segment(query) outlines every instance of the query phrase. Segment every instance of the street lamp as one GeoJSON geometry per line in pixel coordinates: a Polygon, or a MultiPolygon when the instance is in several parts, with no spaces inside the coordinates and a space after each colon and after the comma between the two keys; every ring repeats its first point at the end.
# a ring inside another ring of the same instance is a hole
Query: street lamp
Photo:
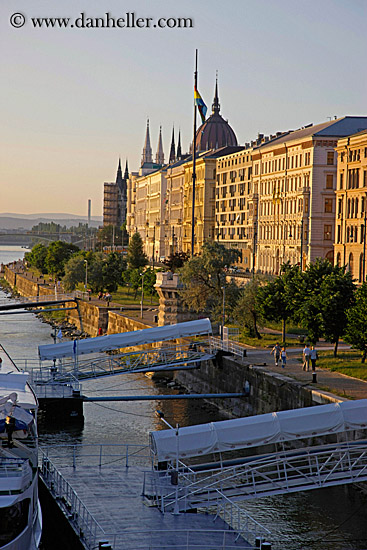
{"type": "Polygon", "coordinates": [[[142,283],[141,300],[141,317],[143,320],[143,308],[144,290],[144,273],[140,273],[140,275],[142,278],[142,283]]]}
{"type": "Polygon", "coordinates": [[[225,286],[223,286],[221,287],[223,294],[223,300],[222,317],[222,330],[221,339],[224,340],[224,334],[225,316],[225,286]]]}
{"type": "Polygon", "coordinates": [[[85,258],[84,262],[85,264],[85,292],[88,292],[88,262],[85,258]]]}

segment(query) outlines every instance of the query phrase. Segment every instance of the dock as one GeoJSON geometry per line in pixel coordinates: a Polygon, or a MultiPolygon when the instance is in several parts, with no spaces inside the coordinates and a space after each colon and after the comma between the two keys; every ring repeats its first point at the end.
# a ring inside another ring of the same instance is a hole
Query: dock
{"type": "Polygon", "coordinates": [[[148,500],[143,497],[145,476],[151,474],[151,464],[148,445],[83,445],[46,449],[42,451],[41,466],[41,477],[81,541],[81,547],[88,549],[101,547],[103,542],[114,550],[140,550],[189,549],[194,548],[204,550],[255,548],[255,534],[260,534],[261,527],[258,523],[248,534],[254,537],[251,545],[241,531],[244,525],[244,517],[238,517],[231,511],[227,511],[224,517],[216,511],[199,510],[195,513],[162,513],[157,506],[151,506],[148,500]]]}

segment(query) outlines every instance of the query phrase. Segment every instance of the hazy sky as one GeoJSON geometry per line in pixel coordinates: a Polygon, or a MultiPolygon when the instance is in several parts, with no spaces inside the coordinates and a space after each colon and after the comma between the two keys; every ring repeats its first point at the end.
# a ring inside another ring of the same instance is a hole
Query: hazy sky
{"type": "Polygon", "coordinates": [[[147,115],[150,119],[152,146],[155,155],[160,124],[163,128],[164,150],[167,159],[173,124],[181,129],[184,151],[192,138],[194,50],[199,49],[199,90],[210,111],[213,98],[215,73],[218,69],[221,113],[230,122],[241,144],[254,138],[258,132],[267,134],[324,121],[335,115],[367,115],[367,0],[186,0],[182,2],[169,0],[0,0],[0,49],[1,63],[0,212],[24,213],[51,212],[87,213],[87,200],[92,198],[92,215],[102,215],[103,181],[115,181],[118,158],[128,159],[130,171],[139,170],[147,115]],[[102,17],[108,12],[117,19],[130,11],[143,18],[192,17],[195,26],[191,29],[122,28],[33,28],[30,18],[49,17],[78,18],[83,11],[87,17],[102,17]],[[10,18],[13,13],[24,14],[27,23],[21,28],[11,27],[10,18]]]}

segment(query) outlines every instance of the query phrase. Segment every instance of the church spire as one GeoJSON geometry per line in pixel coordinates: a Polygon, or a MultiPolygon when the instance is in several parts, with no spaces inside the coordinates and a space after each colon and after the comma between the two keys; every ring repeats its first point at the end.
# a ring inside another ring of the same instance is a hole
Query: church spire
{"type": "Polygon", "coordinates": [[[116,183],[119,187],[121,191],[122,190],[123,184],[123,180],[121,166],[121,158],[119,158],[118,168],[117,171],[116,179],[116,183]]]}
{"type": "Polygon", "coordinates": [[[152,157],[152,149],[150,143],[150,142],[149,119],[149,117],[147,120],[147,124],[145,142],[143,150],[142,159],[141,165],[142,165],[147,162],[147,163],[151,163],[153,162],[152,157]]]}
{"type": "Polygon", "coordinates": [[[164,164],[164,156],[162,140],[162,130],[160,125],[159,137],[157,150],[156,155],[156,163],[162,165],[164,164]]]}
{"type": "Polygon", "coordinates": [[[128,163],[127,158],[126,161],[124,176],[124,179],[126,180],[130,179],[129,178],[128,163]]]}
{"type": "Polygon", "coordinates": [[[174,125],[173,127],[172,134],[172,138],[170,151],[169,162],[170,164],[174,162],[175,162],[176,158],[175,149],[174,129],[174,125]]]}
{"type": "Polygon", "coordinates": [[[179,132],[178,139],[177,152],[177,156],[176,154],[177,160],[181,160],[182,155],[181,144],[181,138],[180,129],[179,132]]]}
{"type": "Polygon", "coordinates": [[[216,77],[215,90],[214,100],[212,106],[212,113],[215,114],[219,114],[220,110],[220,106],[218,94],[218,73],[216,73],[216,77]]]}

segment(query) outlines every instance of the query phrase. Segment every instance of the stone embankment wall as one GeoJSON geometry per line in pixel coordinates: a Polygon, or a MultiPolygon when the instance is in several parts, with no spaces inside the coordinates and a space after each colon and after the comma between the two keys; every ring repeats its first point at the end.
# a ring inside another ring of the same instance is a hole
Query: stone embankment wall
{"type": "Polygon", "coordinates": [[[266,372],[263,368],[254,366],[235,356],[219,357],[214,361],[203,362],[198,369],[176,371],[174,379],[194,393],[233,393],[242,392],[247,381],[249,388],[249,394],[240,398],[224,399],[214,399],[213,403],[231,417],[238,417],[266,413],[283,410],[294,409],[319,404],[324,404],[342,400],[318,392],[282,374],[266,372]]]}
{"type": "MultiPolygon", "coordinates": [[[[97,336],[100,328],[104,334],[110,334],[138,330],[151,327],[145,324],[127,317],[122,314],[120,310],[116,311],[109,310],[105,305],[101,306],[86,301],[78,300],[78,309],[75,309],[66,311],[66,321],[74,325],[80,330],[82,330],[91,336],[97,336]]],[[[43,282],[25,276],[22,270],[12,269],[4,265],[4,277],[11,287],[24,297],[54,295],[55,291],[53,287],[48,285],[43,282]]],[[[75,302],[68,302],[65,307],[75,307],[75,302]]]]}

